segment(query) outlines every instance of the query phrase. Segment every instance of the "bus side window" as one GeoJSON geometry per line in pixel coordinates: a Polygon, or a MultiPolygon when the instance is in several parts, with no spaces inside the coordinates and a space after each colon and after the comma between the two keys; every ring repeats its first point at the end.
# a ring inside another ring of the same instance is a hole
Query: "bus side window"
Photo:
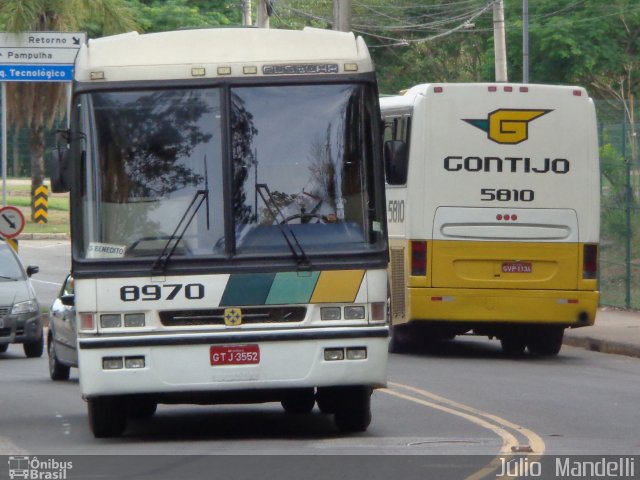
{"type": "Polygon", "coordinates": [[[408,158],[406,144],[403,140],[387,140],[384,145],[384,152],[385,174],[388,185],[406,185],[408,169],[408,158]]]}
{"type": "Polygon", "coordinates": [[[410,127],[410,117],[405,115],[384,118],[384,150],[385,176],[388,185],[406,185],[408,169],[408,142],[410,127]]]}

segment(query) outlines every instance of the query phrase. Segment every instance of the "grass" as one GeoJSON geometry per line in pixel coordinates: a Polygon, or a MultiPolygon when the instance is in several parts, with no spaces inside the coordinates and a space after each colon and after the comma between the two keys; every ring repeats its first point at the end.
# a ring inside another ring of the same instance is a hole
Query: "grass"
{"type": "MultiPolygon", "coordinates": [[[[50,234],[54,233],[59,234],[69,234],[69,198],[68,194],[49,194],[48,203],[48,222],[44,224],[40,224],[36,223],[31,220],[31,199],[30,192],[31,188],[29,179],[7,179],[7,205],[16,207],[23,213],[25,220],[25,226],[22,233],[50,234]]],[[[0,186],[0,198],[5,194],[0,186]]]]}

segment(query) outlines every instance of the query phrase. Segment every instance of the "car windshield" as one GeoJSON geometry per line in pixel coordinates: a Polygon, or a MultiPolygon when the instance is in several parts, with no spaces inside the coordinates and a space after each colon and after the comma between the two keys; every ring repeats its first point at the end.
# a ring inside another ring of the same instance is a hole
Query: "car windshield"
{"type": "Polygon", "coordinates": [[[13,254],[9,249],[11,248],[5,244],[0,244],[0,281],[9,281],[13,280],[24,279],[24,272],[13,254]]]}
{"type": "Polygon", "coordinates": [[[222,257],[260,254],[292,255],[287,238],[294,237],[307,254],[327,254],[338,251],[365,251],[380,247],[383,237],[380,207],[376,207],[373,174],[376,112],[374,90],[358,84],[332,84],[326,85],[252,86],[223,89],[211,88],[97,92],[81,95],[76,114],[92,134],[77,135],[93,154],[89,162],[82,162],[83,176],[81,213],[82,235],[74,236],[81,257],[88,259],[151,257],[146,261],[160,267],[171,259],[197,256],[222,257]]]}

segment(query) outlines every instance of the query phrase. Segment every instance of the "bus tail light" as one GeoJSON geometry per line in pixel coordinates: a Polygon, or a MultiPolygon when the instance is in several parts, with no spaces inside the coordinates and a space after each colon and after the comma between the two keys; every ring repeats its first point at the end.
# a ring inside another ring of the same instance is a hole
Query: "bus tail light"
{"type": "Polygon", "coordinates": [[[422,241],[411,241],[411,276],[425,276],[426,274],[427,246],[426,242],[422,241]]]}
{"type": "Polygon", "coordinates": [[[583,279],[596,279],[598,266],[597,262],[598,252],[598,246],[595,244],[585,244],[583,247],[583,279]]]}

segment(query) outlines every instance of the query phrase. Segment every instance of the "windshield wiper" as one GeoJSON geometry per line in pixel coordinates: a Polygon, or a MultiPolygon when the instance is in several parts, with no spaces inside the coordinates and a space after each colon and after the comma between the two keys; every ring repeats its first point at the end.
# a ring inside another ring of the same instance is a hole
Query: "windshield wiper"
{"type": "MultiPolygon", "coordinates": [[[[206,199],[208,208],[208,203],[209,193],[208,189],[197,191],[172,234],[167,241],[162,251],[152,265],[152,274],[163,274],[169,261],[183,237],[196,214],[206,199]],[[189,213],[190,215],[187,221],[189,213]]],[[[207,214],[207,229],[209,221],[207,214]]]]}
{"type": "Polygon", "coordinates": [[[11,277],[0,275],[0,279],[4,279],[13,281],[17,281],[19,279],[12,277],[11,277]]]}
{"type": "Polygon", "coordinates": [[[309,259],[290,226],[286,222],[286,218],[282,212],[278,207],[267,185],[265,184],[256,184],[255,188],[260,196],[284,238],[296,261],[299,270],[310,270],[311,266],[309,259]],[[282,222],[278,222],[277,216],[272,209],[272,205],[276,212],[281,216],[283,220],[282,222]],[[268,202],[263,192],[264,191],[268,197],[268,202]],[[293,239],[293,244],[289,237],[289,236],[293,239]]]}

